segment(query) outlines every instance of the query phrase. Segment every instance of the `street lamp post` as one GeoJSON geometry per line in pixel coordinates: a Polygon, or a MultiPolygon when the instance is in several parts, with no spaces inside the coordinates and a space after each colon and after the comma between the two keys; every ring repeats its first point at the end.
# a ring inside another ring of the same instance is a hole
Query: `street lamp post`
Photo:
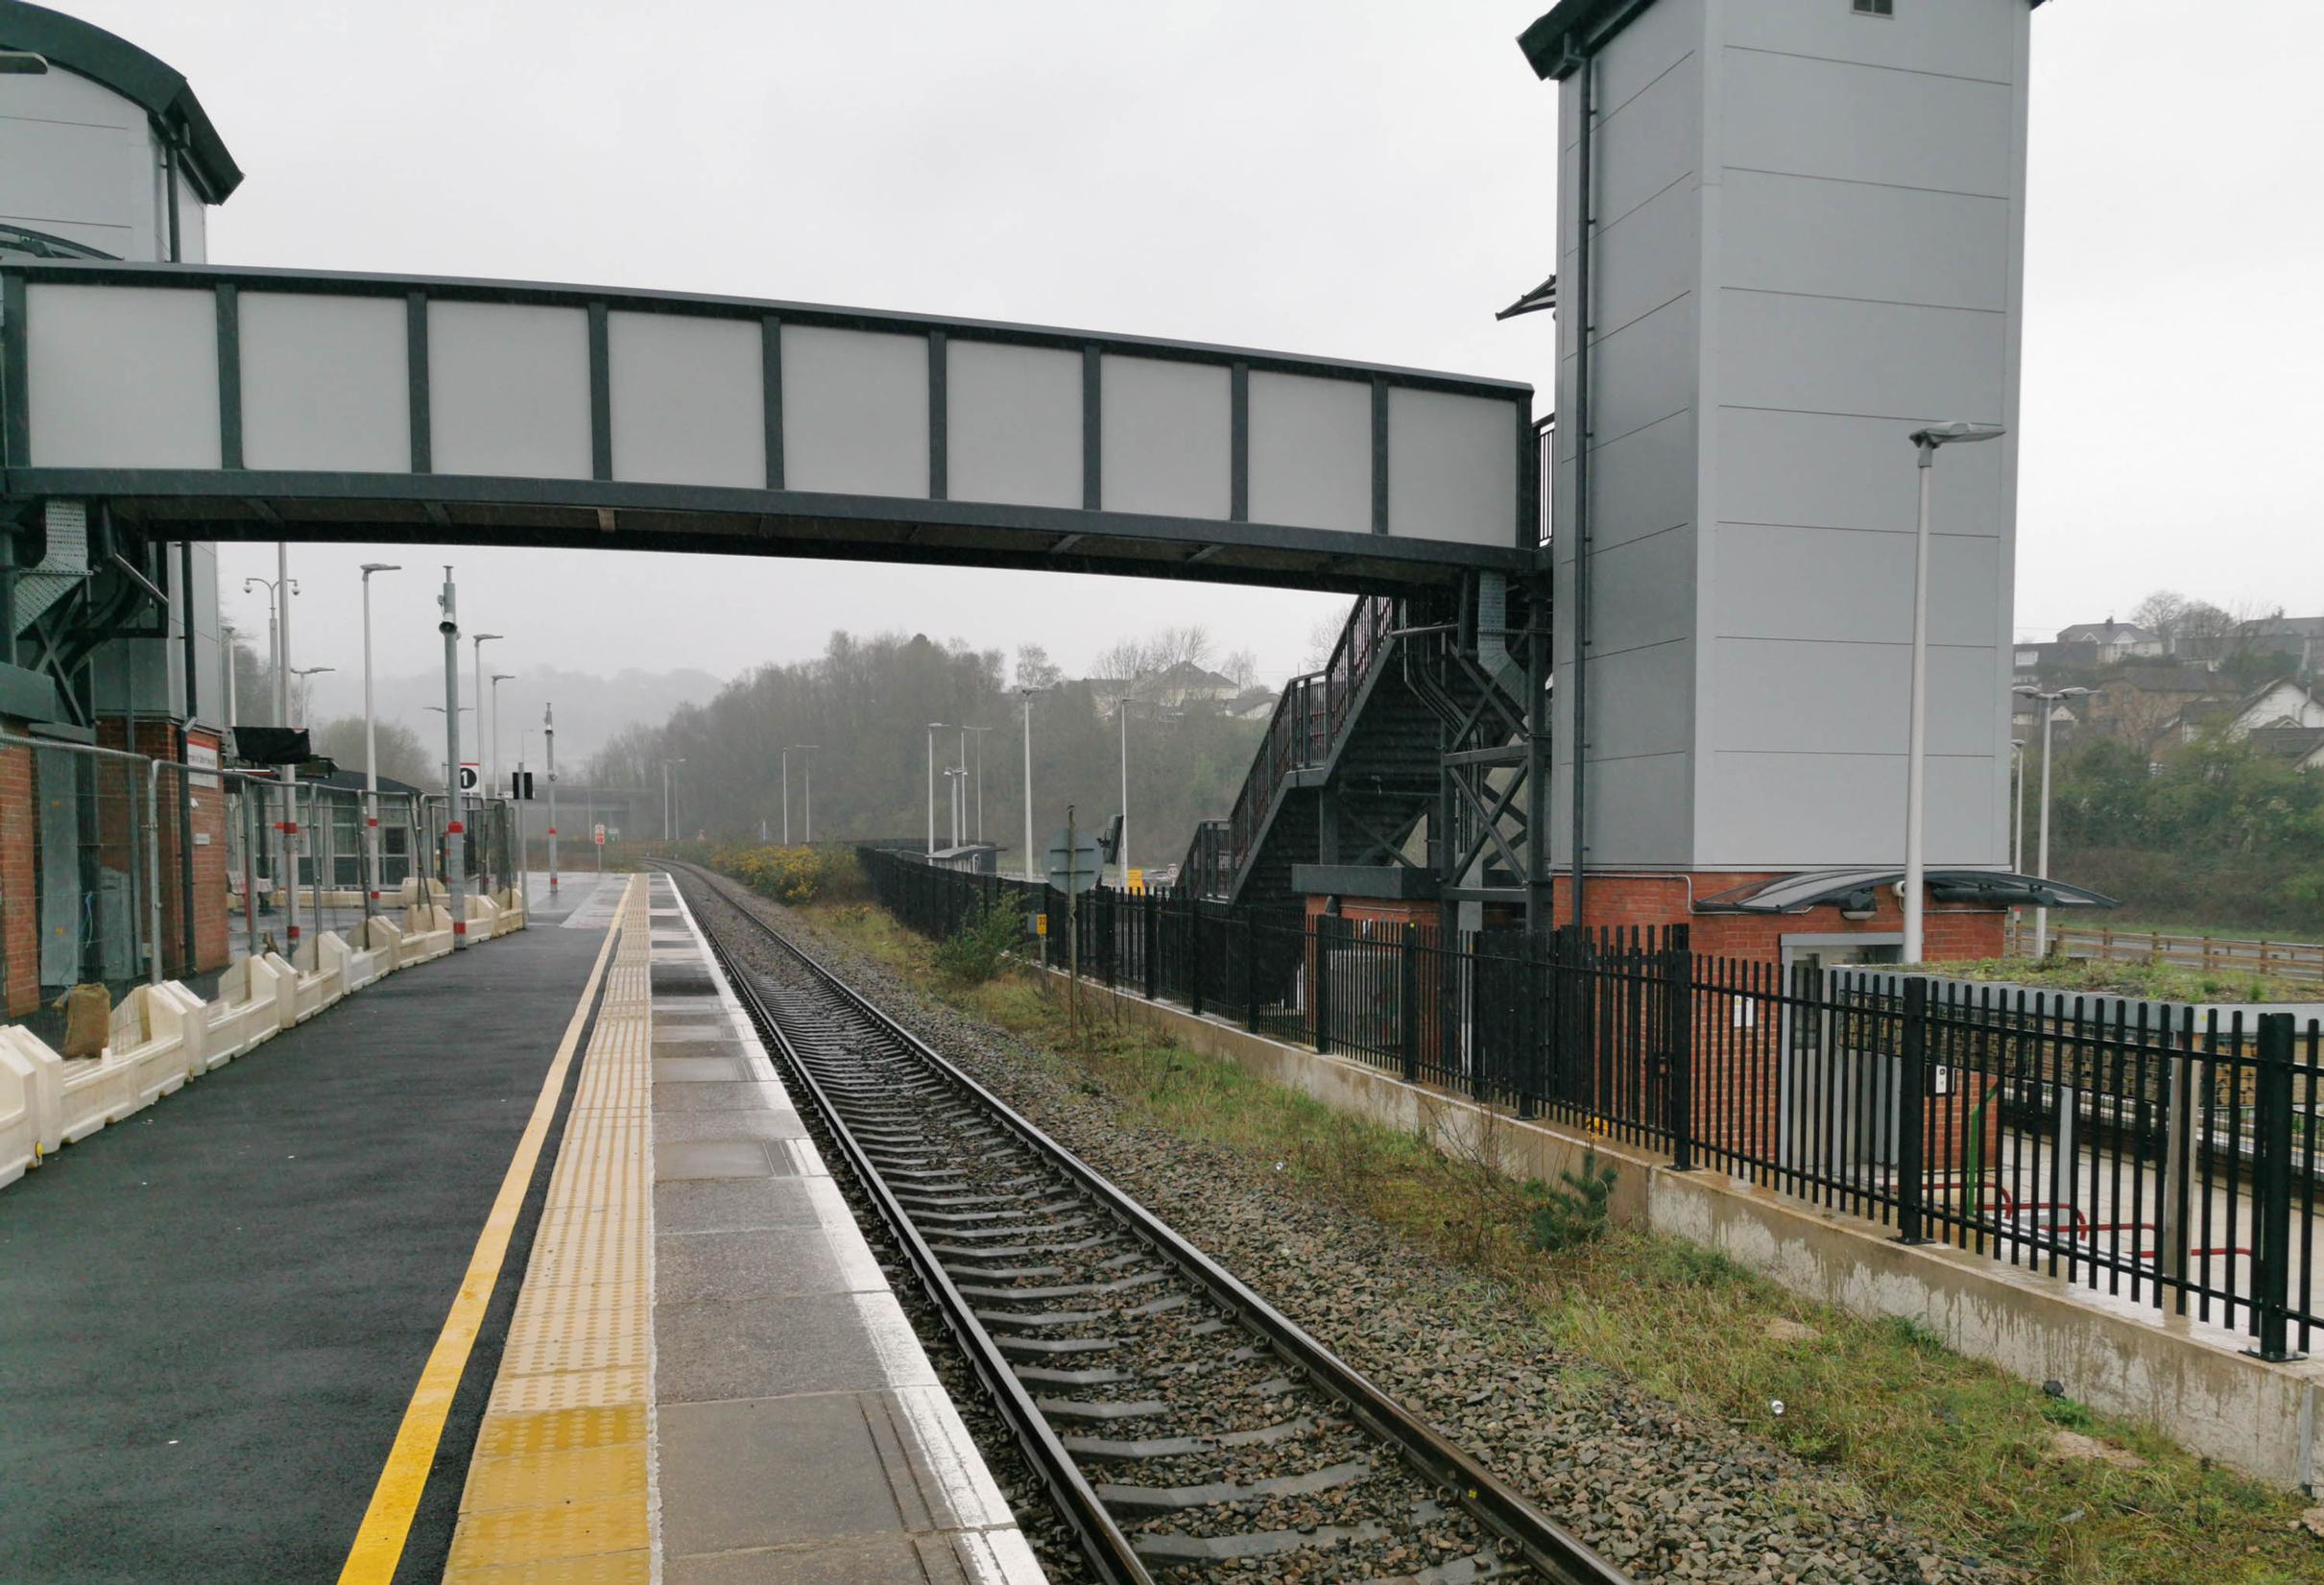
{"type": "Polygon", "coordinates": [[[2025,768],[2024,763],[2025,744],[2024,740],[2012,738],[2014,813],[2011,867],[2013,872],[2022,874],[2024,860],[2025,768]]]}
{"type": "Polygon", "coordinates": [[[1117,703],[1121,720],[1120,769],[1122,820],[1116,855],[1120,873],[1120,883],[1124,889],[1128,889],[1131,864],[1130,855],[1130,838],[1128,763],[1130,699],[1126,695],[1117,703]]]}
{"type": "Polygon", "coordinates": [[[544,704],[543,727],[549,792],[547,832],[548,838],[549,890],[553,901],[559,890],[558,853],[557,775],[554,752],[553,704],[544,704]]]}
{"type": "Polygon", "coordinates": [[[1924,772],[1926,753],[1927,618],[1933,458],[1941,445],[1994,440],[2006,432],[1998,424],[1958,421],[1932,425],[1914,432],[1910,438],[1916,448],[1919,476],[1919,506],[1915,545],[1907,768],[1903,961],[1917,964],[1924,958],[1924,772]]]}
{"type": "Polygon", "coordinates": [[[977,734],[975,741],[974,780],[974,839],[979,845],[985,841],[982,812],[981,770],[982,762],[982,735],[994,729],[978,726],[965,728],[967,732],[977,734]]]}
{"type": "MultiPolygon", "coordinates": [[[[305,822],[310,867],[313,873],[313,898],[314,921],[317,930],[323,929],[323,873],[333,844],[328,839],[331,829],[323,825],[325,806],[321,784],[310,784],[308,791],[309,821],[305,822]]],[[[336,667],[325,665],[291,669],[291,675],[302,681],[293,693],[295,717],[302,717],[307,713],[311,689],[303,684],[303,680],[316,675],[334,672],[336,667]]],[[[289,802],[290,817],[296,827],[296,796],[289,802]]],[[[294,718],[288,725],[300,725],[303,721],[294,718]]],[[[294,868],[291,878],[295,891],[296,876],[294,868]]]]}
{"type": "MultiPolygon", "coordinates": [[[[2049,878],[2049,826],[2051,780],[2052,717],[2057,703],[2067,698],[2087,695],[2088,687],[2074,686],[2046,691],[2034,685],[2018,685],[2013,691],[2039,701],[2042,718],[2042,777],[2038,817],[2037,874],[2042,880],[2049,878]]],[[[2035,916],[2035,958],[2047,956],[2047,907],[2037,905],[2035,916]]]]}
{"type": "Polygon", "coordinates": [[[1031,707],[1034,689],[1020,687],[1019,692],[1023,702],[1023,806],[1024,876],[1027,880],[1037,878],[1033,845],[1034,808],[1031,774],[1031,707]]]}
{"type": "Polygon", "coordinates": [[[451,566],[447,565],[440,598],[440,630],[444,641],[445,735],[446,844],[443,866],[447,906],[451,918],[454,948],[465,950],[467,947],[466,910],[467,834],[461,813],[458,773],[460,766],[460,741],[458,716],[464,708],[458,700],[457,647],[460,637],[456,611],[456,592],[451,566]]]}
{"type": "Polygon", "coordinates": [[[683,756],[673,759],[664,759],[660,761],[663,776],[664,835],[665,842],[678,840],[679,824],[675,815],[672,773],[673,767],[683,767],[687,761],[683,756]]]}
{"type": "Polygon", "coordinates": [[[802,752],[804,799],[804,839],[807,844],[812,845],[812,764],[810,755],[820,746],[816,745],[789,745],[785,747],[784,805],[784,839],[787,847],[789,840],[787,777],[787,754],[794,751],[802,752]]]}
{"type": "MultiPolygon", "coordinates": [[[[277,578],[245,577],[245,592],[261,586],[269,590],[269,652],[275,693],[275,726],[290,727],[288,660],[288,597],[298,592],[298,585],[287,574],[287,544],[277,543],[277,578]]],[[[281,840],[276,880],[285,901],[285,941],[292,954],[296,952],[299,936],[296,900],[298,837],[295,810],[296,765],[286,763],[280,767],[281,818],[275,824],[281,840]]]]}
{"type": "Polygon", "coordinates": [[[378,815],[378,780],[373,685],[370,580],[374,573],[400,570],[398,564],[364,564],[360,568],[363,602],[363,652],[366,756],[366,816],[364,851],[367,873],[364,890],[366,918],[375,915],[380,892],[381,860],[378,815]]]}
{"type": "Polygon", "coordinates": [[[934,795],[936,764],[934,734],[944,724],[931,722],[928,726],[927,754],[927,788],[926,851],[931,854],[936,852],[936,823],[934,795]]]}

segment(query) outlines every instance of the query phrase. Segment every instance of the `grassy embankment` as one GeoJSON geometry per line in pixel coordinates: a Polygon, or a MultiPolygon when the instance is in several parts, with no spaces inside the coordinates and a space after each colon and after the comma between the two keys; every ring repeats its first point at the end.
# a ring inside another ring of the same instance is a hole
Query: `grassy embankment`
{"type": "Polygon", "coordinates": [[[1931,974],[1953,978],[1997,982],[2047,991],[2103,995],[2183,1003],[2228,1002],[2299,1002],[2324,1000],[2324,984],[2231,970],[2206,971],[2199,966],[2141,961],[2024,957],[1934,963],[1923,966],[1931,974]]]}
{"type": "Polygon", "coordinates": [[[1079,1046],[1068,1040],[1062,997],[1023,973],[970,984],[940,973],[932,947],[869,906],[809,904],[808,917],[941,997],[1015,1033],[1117,1102],[1132,1120],[1205,1143],[1271,1176],[1279,1162],[1306,1188],[1374,1218],[1414,1243],[1506,1285],[1521,1309],[1581,1369],[1619,1374],[1693,1414],[1716,1418],[1824,1467],[1951,1550],[2011,1562],[2041,1581],[2277,1585],[2324,1579],[2324,1543],[2296,1529],[2303,1501],[2211,1466],[2162,1439],[1951,1353],[1919,1327],[1857,1317],[1799,1299],[1724,1260],[1676,1240],[1629,1229],[1551,1256],[1533,1251],[1522,1235],[1543,1191],[1431,1151],[1411,1136],[1335,1115],[1309,1098],[1114,1020],[1089,1019],[1079,1046]],[[2095,1439],[2072,1457],[2065,1431],[2095,1439]]]}

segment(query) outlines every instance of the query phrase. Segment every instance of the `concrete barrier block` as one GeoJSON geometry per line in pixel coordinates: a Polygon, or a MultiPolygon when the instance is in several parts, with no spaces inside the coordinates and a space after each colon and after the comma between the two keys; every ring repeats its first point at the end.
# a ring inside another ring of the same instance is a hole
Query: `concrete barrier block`
{"type": "Polygon", "coordinates": [[[300,1018],[299,994],[300,975],[295,965],[277,953],[268,953],[266,957],[267,966],[273,973],[271,985],[278,1029],[285,1030],[294,1027],[300,1018]]]}
{"type": "Polygon", "coordinates": [[[184,1070],[189,1079],[206,1071],[210,1026],[205,1002],[181,982],[168,981],[156,988],[154,999],[156,1017],[164,1021],[180,1045],[184,1070]]]}
{"type": "Polygon", "coordinates": [[[396,923],[382,914],[366,921],[363,930],[366,948],[374,955],[377,964],[376,974],[388,974],[402,966],[403,932],[396,923]]]}
{"type": "Polygon", "coordinates": [[[0,1054],[0,1189],[18,1180],[36,1162],[36,1141],[33,1112],[32,1078],[0,1054]]]}
{"type": "Polygon", "coordinates": [[[63,1144],[61,1108],[61,1059],[38,1038],[15,1025],[0,1026],[0,1065],[20,1080],[28,1108],[34,1159],[55,1152],[63,1144]]]}
{"type": "Polygon", "coordinates": [[[344,935],[336,931],[323,931],[316,939],[317,969],[314,976],[316,984],[315,1011],[329,1006],[346,996],[349,988],[348,972],[352,951],[344,935]]]}

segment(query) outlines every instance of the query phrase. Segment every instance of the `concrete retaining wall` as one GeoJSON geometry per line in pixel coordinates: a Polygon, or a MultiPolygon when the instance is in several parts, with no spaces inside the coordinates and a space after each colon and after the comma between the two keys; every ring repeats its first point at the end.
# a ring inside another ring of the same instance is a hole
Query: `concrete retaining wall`
{"type": "Polygon", "coordinates": [[[1719,1253],[1798,1293],[1862,1315],[1905,1317],[1927,1326],[1958,1353],[1992,1362],[2027,1381],[2058,1381],[2069,1395],[2113,1416],[2149,1425],[2192,1451],[2275,1484],[2312,1489],[2324,1363],[2266,1364],[2242,1353],[2247,1338],[2107,1301],[2056,1280],[1942,1245],[1904,1246],[1880,1224],[1817,1211],[1741,1181],[1705,1171],[1676,1172],[1659,1156],[1538,1121],[1521,1121],[1466,1099],[1413,1085],[1358,1063],[1285,1045],[1186,1011],[1085,982],[1084,995],[1185,1045],[1311,1096],[1336,1111],[1424,1137],[1447,1154],[1491,1162],[1512,1177],[1552,1181],[1591,1152],[1617,1169],[1612,1214],[1719,1253]]]}

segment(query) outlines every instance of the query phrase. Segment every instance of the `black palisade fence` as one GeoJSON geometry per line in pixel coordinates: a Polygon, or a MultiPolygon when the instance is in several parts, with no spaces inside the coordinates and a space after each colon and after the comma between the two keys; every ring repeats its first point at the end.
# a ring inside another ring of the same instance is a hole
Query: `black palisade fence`
{"type": "MultiPolygon", "coordinates": [[[[1083,894],[1074,912],[1082,973],[1092,981],[1397,1074],[1404,1079],[1664,1154],[1677,1169],[1713,1169],[1829,1210],[1884,1224],[1908,1242],[1938,1241],[2248,1335],[2264,1358],[2304,1352],[2323,1316],[2313,1284],[2324,1035],[2317,1021],[2033,991],[1875,969],[1819,970],[1694,953],[1687,927],[1476,931],[1450,941],[1428,925],[1261,908],[1101,887],[1083,894]]],[[[1041,883],[941,870],[889,850],[862,853],[876,899],[910,928],[941,938],[990,905],[1022,916],[1028,954],[1061,971],[1068,963],[1066,898],[1041,883]]]]}

